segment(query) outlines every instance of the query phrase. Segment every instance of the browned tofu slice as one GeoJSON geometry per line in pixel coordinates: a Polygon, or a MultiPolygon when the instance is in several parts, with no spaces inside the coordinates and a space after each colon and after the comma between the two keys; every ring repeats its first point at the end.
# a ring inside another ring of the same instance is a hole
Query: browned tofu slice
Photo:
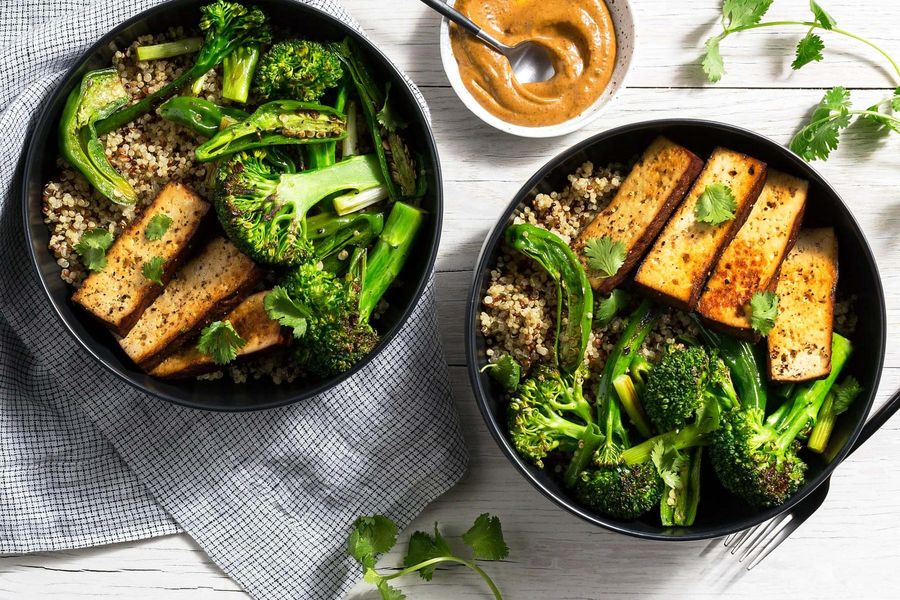
{"type": "Polygon", "coordinates": [[[766,177],[766,164],[744,154],[716,147],[686,197],[667,224],[642,263],[635,277],[637,288],[650,297],[683,310],[691,310],[696,306],[710,271],[725,248],[743,224],[762,188],[766,177]],[[736,201],[735,218],[718,225],[712,225],[698,221],[695,215],[695,208],[706,187],[716,183],[726,185],[731,189],[736,201]]]}
{"type": "MultiPolygon", "coordinates": [[[[221,319],[230,321],[235,330],[246,343],[238,351],[238,361],[286,346],[290,341],[291,337],[288,331],[281,327],[278,322],[269,318],[264,306],[264,298],[268,291],[263,291],[250,296],[221,319]]],[[[196,375],[215,370],[220,367],[211,358],[198,350],[195,343],[184,346],[181,350],[165,359],[150,371],[151,375],[166,378],[176,378],[196,375]]]]}
{"type": "Polygon", "coordinates": [[[687,149],[663,137],[659,137],[646,149],[641,158],[634,166],[607,207],[599,213],[578,238],[576,249],[580,250],[588,240],[607,236],[624,244],[627,252],[625,262],[612,277],[599,278],[588,269],[592,287],[602,293],[608,293],[624,280],[638,262],[683,197],[703,166],[703,161],[687,149]]]}
{"type": "Polygon", "coordinates": [[[241,299],[261,278],[261,271],[254,263],[223,238],[216,238],[178,272],[162,293],[144,312],[127,336],[119,340],[121,347],[136,364],[150,370],[166,356],[176,351],[196,330],[234,307],[241,299]]]}
{"type": "Polygon", "coordinates": [[[808,187],[808,182],[770,169],[764,188],[744,224],[723,253],[715,267],[697,306],[697,310],[709,325],[726,333],[746,339],[756,339],[756,334],[751,325],[749,301],[756,292],[774,289],[777,280],[778,270],[794,243],[803,217],[808,187]]]}
{"type": "Polygon", "coordinates": [[[795,245],[782,265],[775,290],[779,298],[777,319],[768,337],[768,362],[770,379],[774,381],[795,382],[823,377],[830,374],[834,307],[838,273],[838,249],[836,236],[832,228],[801,230],[795,245]]]}
{"type": "Polygon", "coordinates": [[[162,292],[162,288],[142,275],[142,265],[156,256],[164,258],[162,282],[166,282],[171,278],[210,206],[186,186],[176,183],[167,184],[156,198],[144,211],[115,241],[107,253],[107,265],[102,271],[91,273],[73,296],[73,300],[120,336],[126,335],[145,309],[162,292]],[[168,216],[172,221],[162,238],[154,241],[146,239],[145,231],[152,218],[161,214],[168,216]]]}

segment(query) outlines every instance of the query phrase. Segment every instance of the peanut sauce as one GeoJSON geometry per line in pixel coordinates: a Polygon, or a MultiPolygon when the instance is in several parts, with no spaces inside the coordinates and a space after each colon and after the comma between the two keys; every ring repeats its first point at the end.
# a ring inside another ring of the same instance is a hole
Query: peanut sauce
{"type": "Polygon", "coordinates": [[[579,115],[597,100],[610,81],[616,58],[616,35],[608,8],[602,0],[456,0],[454,7],[465,14],[486,31],[510,46],[529,40],[544,45],[550,52],[556,73],[548,81],[523,84],[517,81],[508,60],[471,35],[452,24],[450,29],[451,45],[458,64],[462,81],[471,94],[487,111],[509,123],[527,126],[543,126],[561,123],[579,115]]]}

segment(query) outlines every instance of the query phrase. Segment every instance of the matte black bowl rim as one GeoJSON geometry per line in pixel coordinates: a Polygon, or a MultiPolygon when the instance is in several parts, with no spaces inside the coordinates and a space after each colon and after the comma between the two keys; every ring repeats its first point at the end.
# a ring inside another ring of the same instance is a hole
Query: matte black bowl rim
{"type": "MultiPolygon", "coordinates": [[[[242,412],[276,408],[311,398],[338,385],[365,367],[376,355],[380,354],[406,324],[421,298],[435,263],[440,240],[443,216],[443,190],[439,156],[430,122],[408,85],[401,85],[409,103],[416,112],[416,117],[427,133],[427,147],[435,159],[432,168],[437,185],[433,192],[435,209],[430,216],[433,221],[431,247],[424,272],[415,284],[415,290],[409,303],[396,322],[381,338],[375,349],[346,372],[324,381],[277,402],[237,406],[218,406],[179,397],[142,386],[101,358],[92,347],[78,336],[52,300],[51,295],[40,269],[34,244],[28,243],[31,262],[54,313],[67,330],[89,354],[115,375],[130,385],[146,393],[180,405],[202,410],[222,412],[242,412]]],[[[26,242],[30,240],[28,188],[26,179],[43,152],[34,142],[47,128],[56,125],[50,113],[55,101],[85,61],[112,41],[119,32],[145,19],[159,15],[180,4],[182,0],[169,0],[141,12],[117,25],[81,54],[46,101],[28,138],[28,147],[20,179],[23,222],[26,242]]],[[[305,11],[317,18],[328,21],[364,47],[367,53],[374,54],[396,79],[406,83],[405,78],[389,58],[361,33],[323,10],[292,0],[279,0],[301,12],[305,11]]],[[[423,238],[417,243],[424,244],[430,240],[423,238]]]]}
{"type": "MultiPolygon", "coordinates": [[[[534,187],[562,163],[574,155],[613,136],[658,127],[695,125],[746,136],[770,146],[774,152],[779,152],[807,177],[817,180],[836,197],[848,218],[847,222],[861,242],[864,260],[874,272],[877,285],[875,293],[882,323],[886,323],[886,311],[882,284],[876,261],[867,240],[854,216],[838,193],[814,168],[788,149],[769,138],[747,129],[719,122],[700,119],[660,119],[627,124],[592,136],[561,152],[539,169],[519,190],[486,239],[478,258],[466,308],[465,338],[467,369],[479,409],[490,433],[505,455],[525,478],[546,497],[562,508],[591,523],[616,532],[639,538],[663,541],[692,541],[719,538],[762,523],[779,514],[789,511],[822,484],[845,458],[859,435],[873,404],[877,389],[868,390],[863,415],[835,459],[784,504],[702,532],[691,533],[691,528],[682,528],[684,533],[674,536],[633,529],[624,521],[620,521],[589,510],[549,489],[538,477],[540,470],[525,462],[515,451],[504,434],[504,425],[495,418],[489,405],[490,390],[484,387],[480,376],[476,353],[476,337],[481,335],[476,318],[479,311],[482,275],[513,213],[534,187]]],[[[875,381],[879,383],[884,362],[886,339],[886,328],[882,327],[881,336],[876,340],[879,359],[875,381]]]]}

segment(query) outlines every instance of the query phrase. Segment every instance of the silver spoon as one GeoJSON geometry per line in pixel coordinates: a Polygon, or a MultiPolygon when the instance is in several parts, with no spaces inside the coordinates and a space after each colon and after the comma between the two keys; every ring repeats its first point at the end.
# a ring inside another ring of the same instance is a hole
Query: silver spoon
{"type": "Polygon", "coordinates": [[[542,45],[535,42],[525,41],[513,46],[504,44],[486,32],[464,15],[441,0],[420,0],[425,4],[467,31],[493,49],[507,58],[511,65],[517,80],[523,83],[543,82],[554,76],[555,70],[548,50],[542,45]]]}

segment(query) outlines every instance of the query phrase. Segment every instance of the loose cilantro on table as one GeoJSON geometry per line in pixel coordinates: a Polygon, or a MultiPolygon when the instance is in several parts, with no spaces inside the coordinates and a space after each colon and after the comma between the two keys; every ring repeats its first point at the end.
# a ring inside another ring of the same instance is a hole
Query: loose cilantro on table
{"type": "Polygon", "coordinates": [[[426,532],[417,531],[410,537],[408,550],[403,562],[405,568],[390,574],[384,574],[376,570],[377,557],[393,548],[397,540],[397,529],[393,521],[382,515],[362,516],[355,521],[347,543],[347,553],[361,564],[365,581],[376,587],[383,600],[405,600],[406,596],[398,589],[390,585],[389,581],[417,571],[424,580],[429,581],[433,578],[437,564],[449,562],[464,565],[479,574],[488,586],[496,600],[502,600],[501,592],[491,578],[473,560],[500,560],[508,557],[508,548],[504,540],[498,518],[485,513],[479,516],[473,525],[461,538],[472,550],[473,559],[466,559],[456,555],[435,524],[433,535],[426,532]]]}
{"type": "Polygon", "coordinates": [[[737,206],[736,200],[730,187],[720,183],[715,183],[706,186],[695,207],[695,215],[698,221],[712,225],[719,225],[728,221],[734,219],[737,206]]]}
{"type": "Polygon", "coordinates": [[[107,230],[99,228],[95,228],[84,232],[79,241],[74,246],[74,248],[81,258],[83,264],[91,271],[100,271],[107,265],[106,252],[113,242],[113,235],[107,230]]]}
{"type": "Polygon", "coordinates": [[[163,272],[163,268],[165,261],[161,256],[154,256],[147,262],[143,263],[141,271],[145,278],[161,286],[164,285],[162,280],[163,272]]]}
{"type": "Polygon", "coordinates": [[[223,365],[235,360],[239,349],[247,343],[236,331],[229,320],[212,322],[202,330],[197,343],[197,349],[203,354],[210,357],[216,364],[223,365]]]}
{"type": "Polygon", "coordinates": [[[778,296],[773,292],[755,292],[750,301],[751,313],[751,324],[753,329],[763,335],[767,335],[773,327],[778,314],[778,296]]]}
{"type": "MultiPolygon", "coordinates": [[[[782,20],[761,22],[773,0],[724,0],[722,7],[722,31],[705,42],[705,51],[700,64],[709,81],[718,82],[726,71],[720,48],[721,42],[730,35],[738,32],[765,27],[800,26],[807,28],[805,35],[798,41],[791,68],[797,70],[810,63],[822,61],[824,57],[825,42],[815,31],[826,31],[846,36],[866,44],[882,55],[890,64],[900,82],[900,65],[885,51],[873,42],[838,27],[835,19],[814,0],[810,0],[811,21],[782,20]]],[[[843,87],[836,87],[827,93],[809,121],[795,136],[791,143],[791,149],[808,161],[827,158],[837,146],[841,130],[849,126],[854,116],[889,130],[900,133],[900,121],[895,113],[900,112],[900,91],[895,91],[892,97],[884,99],[865,110],[850,110],[849,94],[843,87]]]]}
{"type": "Polygon", "coordinates": [[[588,268],[596,275],[602,278],[612,277],[624,263],[626,256],[626,249],[624,243],[605,235],[601,237],[588,240],[583,249],[588,268]]]}
{"type": "Polygon", "coordinates": [[[144,233],[147,240],[152,241],[158,241],[163,237],[173,221],[173,219],[164,213],[160,213],[153,216],[149,221],[144,233]]]}

